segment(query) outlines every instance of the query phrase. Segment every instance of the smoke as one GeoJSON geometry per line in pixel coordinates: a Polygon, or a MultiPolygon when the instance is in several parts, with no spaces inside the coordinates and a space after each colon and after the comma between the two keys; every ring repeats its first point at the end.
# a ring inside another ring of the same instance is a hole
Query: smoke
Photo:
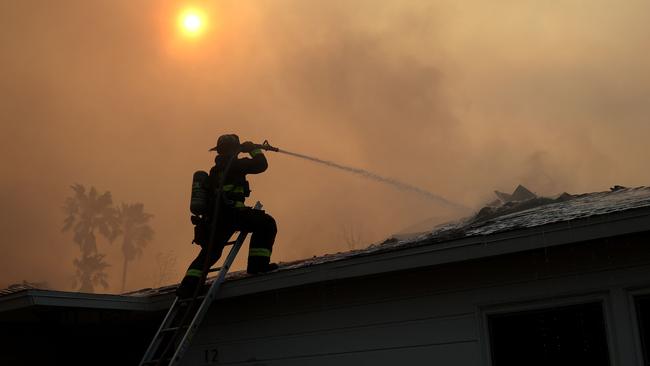
{"type": "Polygon", "coordinates": [[[290,152],[279,148],[278,152],[314,162],[345,171],[362,176],[362,177],[392,186],[400,190],[415,193],[443,205],[449,206],[455,209],[467,210],[467,207],[459,205],[444,198],[422,189],[394,179],[380,176],[374,173],[369,172],[363,169],[350,167],[298,153],[290,152]]]}
{"type": "MultiPolygon", "coordinates": [[[[131,265],[129,283],[133,289],[153,286],[152,273],[165,272],[165,278],[176,282],[199,248],[190,244],[193,235],[188,210],[192,172],[209,169],[214,157],[207,152],[221,133],[236,133],[244,140],[269,141],[290,151],[309,151],[311,155],[378,173],[475,209],[490,199],[493,190],[509,191],[522,182],[538,194],[575,193],[606,189],[613,184],[644,185],[650,180],[647,167],[650,103],[650,52],[648,48],[650,2],[630,0],[619,6],[605,0],[548,2],[529,0],[478,1],[285,0],[249,2],[230,0],[193,3],[206,9],[210,26],[202,36],[189,41],[177,33],[176,16],[183,4],[177,1],[67,0],[54,2],[0,1],[0,235],[0,286],[23,281],[46,282],[55,289],[70,289],[76,248],[68,234],[62,232],[62,204],[74,182],[112,192],[115,204],[141,202],[155,217],[151,223],[157,237],[131,265]],[[173,252],[177,261],[156,262],[156,252],[167,258],[173,252]]],[[[252,202],[259,199],[279,224],[274,260],[291,260],[350,249],[340,233],[353,231],[357,249],[420,223],[429,226],[457,217],[457,211],[409,191],[397,190],[324,165],[268,154],[269,170],[251,178],[252,202]]],[[[98,246],[109,262],[109,291],[119,291],[121,254],[118,246],[99,239],[98,246]]]]}

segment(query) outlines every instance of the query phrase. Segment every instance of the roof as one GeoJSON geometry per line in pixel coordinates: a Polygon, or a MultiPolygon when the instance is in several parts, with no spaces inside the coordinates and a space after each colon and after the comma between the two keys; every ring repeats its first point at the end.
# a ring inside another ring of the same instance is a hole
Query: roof
{"type": "MultiPolygon", "coordinates": [[[[340,253],[325,255],[281,264],[280,269],[265,276],[250,277],[243,272],[235,272],[228,275],[227,280],[236,281],[247,279],[251,282],[264,278],[270,280],[280,276],[292,276],[289,272],[306,271],[316,271],[325,265],[351,261],[355,259],[375,257],[379,255],[400,256],[399,252],[429,247],[433,250],[446,248],[462,241],[477,240],[482,243],[498,239],[498,234],[521,232],[530,229],[548,227],[554,224],[575,223],[575,225],[563,226],[564,229],[578,228],[578,221],[598,218],[597,222],[617,221],[613,214],[625,212],[631,213],[638,209],[648,209],[641,214],[650,218],[650,187],[627,188],[616,186],[609,191],[574,195],[564,193],[554,198],[539,197],[535,196],[521,201],[508,200],[497,206],[487,206],[471,217],[439,226],[430,231],[402,239],[391,238],[379,244],[375,244],[363,249],[340,253]]],[[[173,292],[175,285],[154,289],[144,289],[130,294],[134,296],[149,296],[173,292]]],[[[529,191],[520,185],[510,197],[529,191]]],[[[648,226],[641,226],[631,230],[645,230],[648,226]]]]}
{"type": "Polygon", "coordinates": [[[24,282],[20,284],[13,284],[8,287],[4,289],[0,289],[0,297],[3,296],[28,290],[34,289],[38,289],[38,287],[32,284],[26,283],[28,282],[24,282]]]}
{"type": "MultiPolygon", "coordinates": [[[[575,195],[564,193],[555,198],[536,197],[522,201],[510,201],[500,206],[488,206],[483,208],[474,217],[438,227],[431,232],[423,234],[407,242],[411,244],[432,244],[460,238],[491,235],[497,233],[547,225],[560,222],[567,222],[584,218],[604,215],[646,207],[650,207],[650,187],[627,188],[616,186],[609,191],[575,195]]],[[[399,240],[396,245],[403,245],[408,243],[399,240]]],[[[381,246],[391,242],[390,240],[381,246]]]]}
{"type": "MultiPolygon", "coordinates": [[[[485,207],[472,217],[437,227],[430,231],[402,239],[392,238],[364,249],[327,255],[281,264],[280,270],[261,276],[249,276],[242,272],[230,273],[218,296],[224,298],[314,283],[409,269],[480,258],[532,249],[639,232],[650,230],[650,187],[627,188],[617,186],[608,191],[576,195],[562,194],[555,198],[537,197],[521,186],[512,194],[497,193],[500,202],[485,207]]],[[[154,289],[145,289],[122,295],[92,295],[97,296],[114,296],[130,298],[150,298],[158,304],[151,309],[167,306],[162,297],[169,298],[176,285],[154,289]]]]}

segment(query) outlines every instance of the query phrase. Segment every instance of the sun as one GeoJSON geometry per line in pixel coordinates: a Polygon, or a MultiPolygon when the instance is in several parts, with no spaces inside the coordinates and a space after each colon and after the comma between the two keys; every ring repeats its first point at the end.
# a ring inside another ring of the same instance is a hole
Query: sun
{"type": "Polygon", "coordinates": [[[183,21],[183,25],[186,31],[193,33],[198,32],[200,29],[202,25],[202,21],[200,17],[196,14],[187,14],[184,19],[183,21]]]}
{"type": "Polygon", "coordinates": [[[205,18],[204,13],[197,9],[186,9],[180,13],[179,18],[179,26],[182,32],[186,35],[191,37],[195,37],[199,35],[204,31],[205,27],[205,18]]]}

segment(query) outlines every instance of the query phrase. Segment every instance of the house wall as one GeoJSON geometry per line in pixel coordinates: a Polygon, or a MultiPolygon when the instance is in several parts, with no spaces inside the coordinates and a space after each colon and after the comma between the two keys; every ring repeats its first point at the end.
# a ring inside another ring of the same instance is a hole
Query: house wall
{"type": "Polygon", "coordinates": [[[221,300],[213,305],[184,360],[184,365],[339,365],[393,365],[399,363],[410,365],[490,365],[489,343],[485,323],[488,314],[595,301],[603,302],[611,364],[619,366],[639,366],[641,361],[632,297],[650,289],[650,269],[649,232],[627,236],[580,243],[415,270],[319,284],[221,300]]]}
{"type": "Polygon", "coordinates": [[[91,365],[95,366],[112,365],[137,365],[164,314],[141,311],[40,306],[29,306],[0,314],[0,365],[91,365]]]}

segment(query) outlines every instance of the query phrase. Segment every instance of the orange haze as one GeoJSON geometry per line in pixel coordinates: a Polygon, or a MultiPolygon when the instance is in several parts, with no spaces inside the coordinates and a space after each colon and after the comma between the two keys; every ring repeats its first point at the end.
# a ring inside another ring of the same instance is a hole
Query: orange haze
{"type": "MultiPolygon", "coordinates": [[[[207,151],[220,133],[238,133],[242,138],[260,142],[267,139],[280,147],[397,178],[474,208],[491,198],[492,189],[509,190],[521,182],[540,194],[603,190],[614,184],[641,185],[650,183],[648,136],[650,132],[650,1],[629,0],[621,4],[606,0],[547,2],[532,0],[414,1],[194,1],[186,4],[203,8],[210,28],[190,42],[177,31],[181,1],[68,1],[5,1],[0,3],[0,275],[0,286],[22,281],[47,281],[52,288],[70,290],[76,248],[69,233],[61,233],[63,204],[73,182],[112,191],[115,202],[142,202],[154,218],[155,239],[131,266],[128,290],[154,285],[157,253],[176,255],[171,282],[177,280],[198,249],[190,244],[192,230],[188,211],[190,180],[194,170],[210,168],[213,155],[207,151]]],[[[277,220],[280,230],[274,255],[277,260],[290,260],[350,249],[344,233],[353,230],[361,237],[355,247],[366,246],[424,220],[449,220],[451,212],[419,197],[317,165],[269,153],[270,170],[251,179],[254,200],[259,199],[277,220]]],[[[108,254],[111,292],[120,290],[120,245],[99,240],[100,251],[108,254]]]]}

